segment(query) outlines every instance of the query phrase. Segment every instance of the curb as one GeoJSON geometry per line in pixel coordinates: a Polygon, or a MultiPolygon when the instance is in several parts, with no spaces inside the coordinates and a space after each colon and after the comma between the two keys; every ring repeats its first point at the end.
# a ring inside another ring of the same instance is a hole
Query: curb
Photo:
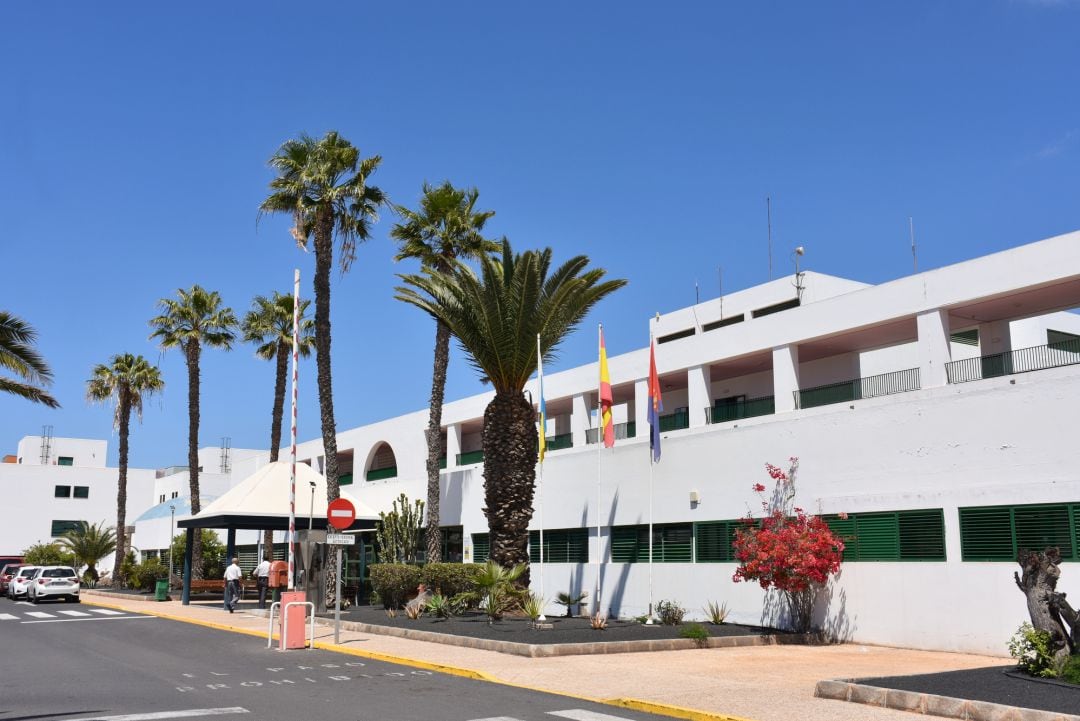
{"type": "Polygon", "coordinates": [[[971,721],[1080,721],[1080,715],[1032,709],[925,693],[898,690],[861,684],[848,680],[826,680],[817,682],[814,694],[816,698],[844,701],[897,710],[971,721]]]}
{"type": "MultiPolygon", "coordinates": [[[[411,658],[353,648],[314,640],[312,648],[397,664],[509,687],[555,695],[598,704],[647,712],[690,721],[752,721],[741,717],[630,698],[602,699],[579,695],[563,691],[525,685],[503,680],[480,671],[434,663],[411,658]]],[[[179,622],[261,638],[265,638],[265,633],[224,624],[177,616],[153,610],[140,613],[179,622]]],[[[123,611],[128,609],[112,604],[95,601],[90,604],[123,611]]],[[[1062,721],[1074,721],[1070,717],[1062,721]]],[[[527,644],[512,644],[520,647],[527,644]]],[[[446,634],[430,634],[440,636],[446,634]]]]}

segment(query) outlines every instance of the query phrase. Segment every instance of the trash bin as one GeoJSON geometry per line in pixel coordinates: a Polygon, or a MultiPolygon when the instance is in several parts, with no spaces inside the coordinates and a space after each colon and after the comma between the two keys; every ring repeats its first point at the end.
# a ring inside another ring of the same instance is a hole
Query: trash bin
{"type": "Polygon", "coordinates": [[[273,602],[279,602],[280,600],[281,588],[275,587],[271,589],[272,593],[271,600],[273,602]]]}
{"type": "Polygon", "coordinates": [[[156,582],[156,588],[155,597],[156,601],[165,601],[169,600],[169,583],[167,579],[158,579],[156,582]]]}

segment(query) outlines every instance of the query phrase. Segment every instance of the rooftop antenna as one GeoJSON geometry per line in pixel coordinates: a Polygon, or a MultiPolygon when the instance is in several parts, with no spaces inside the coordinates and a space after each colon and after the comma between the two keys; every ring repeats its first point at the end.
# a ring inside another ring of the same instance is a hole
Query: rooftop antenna
{"type": "Polygon", "coordinates": [[[771,200],[770,196],[766,196],[767,214],[768,242],[769,278],[770,282],[773,278],[772,249],[771,224],[771,200]]]}
{"type": "Polygon", "coordinates": [[[700,292],[699,285],[697,279],[695,279],[695,304],[700,304],[700,292]]]}
{"type": "Polygon", "coordinates": [[[794,285],[797,291],[797,298],[801,301],[804,289],[803,280],[804,272],[800,271],[800,264],[799,260],[805,253],[805,247],[799,246],[793,250],[792,256],[795,267],[795,278],[794,285]]]}
{"type": "Polygon", "coordinates": [[[917,273],[918,271],[915,239],[913,225],[913,218],[909,215],[909,231],[914,272],[917,273]]]}
{"type": "Polygon", "coordinates": [[[723,299],[722,276],[722,266],[718,266],[719,297],[720,305],[720,320],[723,320],[723,299]]]}
{"type": "Polygon", "coordinates": [[[41,465],[48,465],[50,460],[52,442],[53,438],[53,425],[42,425],[40,460],[41,465]]]}

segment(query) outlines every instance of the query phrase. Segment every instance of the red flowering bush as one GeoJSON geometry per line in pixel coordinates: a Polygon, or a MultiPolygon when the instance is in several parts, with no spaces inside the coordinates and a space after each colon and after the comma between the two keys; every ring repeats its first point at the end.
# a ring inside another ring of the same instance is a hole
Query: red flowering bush
{"type": "MultiPolygon", "coordinates": [[[[797,631],[809,631],[815,593],[839,570],[844,544],[820,517],[808,515],[803,509],[793,506],[795,492],[794,481],[799,459],[792,457],[790,470],[786,473],[777,467],[767,464],[766,468],[776,483],[771,498],[761,500],[766,516],[758,521],[749,516],[744,527],[736,531],[734,543],[735,558],[740,564],[733,577],[733,581],[757,581],[763,589],[778,589],[787,601],[793,625],[797,631]]],[[[766,490],[762,484],[754,484],[753,489],[760,495],[766,490]]]]}

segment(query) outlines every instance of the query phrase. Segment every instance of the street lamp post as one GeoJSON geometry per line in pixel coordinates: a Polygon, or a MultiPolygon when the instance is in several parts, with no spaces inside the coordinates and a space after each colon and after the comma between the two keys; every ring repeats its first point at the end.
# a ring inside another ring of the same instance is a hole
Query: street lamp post
{"type": "Polygon", "coordinates": [[[169,560],[168,579],[169,587],[171,587],[173,572],[173,544],[172,542],[175,535],[175,526],[174,522],[175,516],[175,505],[170,503],[170,528],[169,551],[169,560]]]}
{"type": "MultiPolygon", "coordinates": [[[[313,508],[316,485],[315,481],[309,481],[311,493],[311,498],[309,510],[309,517],[308,536],[307,540],[309,553],[307,561],[309,563],[313,561],[313,553],[311,535],[313,524],[313,508]]],[[[310,569],[305,567],[304,571],[305,575],[305,587],[310,590],[310,569]]]]}

